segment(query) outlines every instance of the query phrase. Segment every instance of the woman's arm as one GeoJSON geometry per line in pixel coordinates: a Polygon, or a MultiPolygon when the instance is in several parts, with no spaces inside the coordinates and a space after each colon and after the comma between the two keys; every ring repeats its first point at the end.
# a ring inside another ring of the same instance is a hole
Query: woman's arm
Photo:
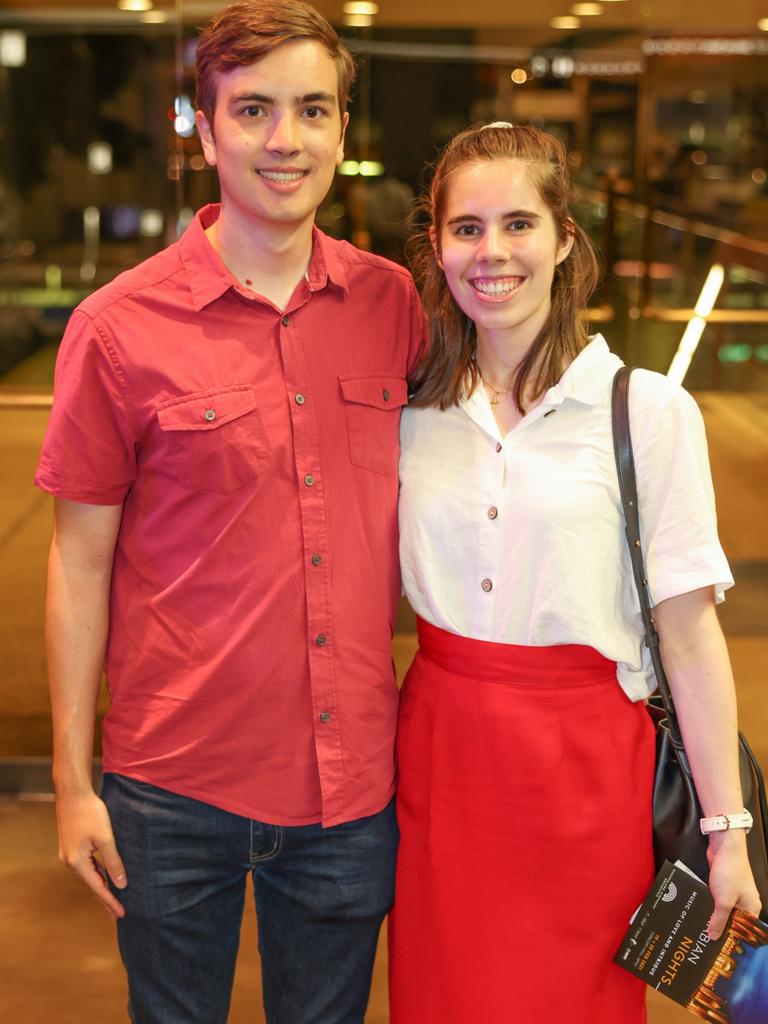
{"type": "MultiPolygon", "coordinates": [[[[738,736],[736,702],[732,672],[725,642],[715,610],[712,588],[707,587],[661,601],[654,609],[653,616],[661,638],[661,652],[698,794],[705,816],[740,813],[743,808],[738,762],[738,736]]],[[[745,829],[710,834],[708,854],[711,872],[709,882],[715,901],[715,908],[708,929],[711,938],[720,937],[733,905],[757,915],[761,905],[748,860],[745,829]]]]}

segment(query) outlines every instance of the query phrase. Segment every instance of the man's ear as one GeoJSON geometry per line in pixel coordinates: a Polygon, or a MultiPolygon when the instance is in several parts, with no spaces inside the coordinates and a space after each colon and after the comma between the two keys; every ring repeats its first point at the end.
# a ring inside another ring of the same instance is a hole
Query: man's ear
{"type": "Polygon", "coordinates": [[[344,159],[344,151],[345,135],[349,120],[349,112],[345,111],[342,115],[341,120],[341,134],[336,156],[336,166],[338,167],[344,159]]]}
{"type": "Polygon", "coordinates": [[[438,241],[437,232],[433,224],[431,225],[428,232],[430,244],[431,244],[436,261],[439,267],[443,270],[443,266],[438,241]]]}
{"type": "Polygon", "coordinates": [[[573,247],[575,239],[575,225],[572,219],[568,218],[566,222],[565,229],[566,234],[564,239],[559,244],[556,256],[555,265],[562,263],[569,255],[573,247]]]}
{"type": "Polygon", "coordinates": [[[204,156],[207,163],[211,166],[216,166],[216,148],[212,124],[201,110],[197,110],[195,116],[197,128],[201,140],[204,156]]]}

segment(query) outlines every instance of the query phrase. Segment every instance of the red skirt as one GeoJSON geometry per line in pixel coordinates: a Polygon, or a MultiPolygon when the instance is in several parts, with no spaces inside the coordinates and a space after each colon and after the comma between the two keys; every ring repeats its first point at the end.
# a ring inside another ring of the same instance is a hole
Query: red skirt
{"type": "Polygon", "coordinates": [[[642,1024],[645,1020],[645,984],[611,962],[631,917],[652,882],[651,799],[655,735],[644,705],[631,703],[616,680],[616,665],[591,648],[580,646],[526,647],[478,641],[451,634],[419,621],[419,649],[403,688],[398,737],[398,818],[401,831],[395,905],[389,924],[391,1024],[642,1024]]]}

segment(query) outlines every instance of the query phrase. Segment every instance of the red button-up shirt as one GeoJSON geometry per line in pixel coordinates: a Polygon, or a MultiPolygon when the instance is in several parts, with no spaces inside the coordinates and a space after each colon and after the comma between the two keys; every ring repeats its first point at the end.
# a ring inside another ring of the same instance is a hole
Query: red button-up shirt
{"type": "Polygon", "coordinates": [[[74,502],[124,505],[113,570],[106,672],[112,701],[102,729],[105,768],[270,824],[335,824],[380,811],[393,793],[393,739],[397,701],[390,646],[399,582],[397,559],[398,428],[407,375],[422,341],[422,316],[412,280],[404,269],[314,231],[311,266],[284,311],[240,287],[203,234],[218,212],[210,206],[201,212],[179,241],[87,298],[72,316],[58,357],[54,405],[35,481],[43,490],[74,502]]]}

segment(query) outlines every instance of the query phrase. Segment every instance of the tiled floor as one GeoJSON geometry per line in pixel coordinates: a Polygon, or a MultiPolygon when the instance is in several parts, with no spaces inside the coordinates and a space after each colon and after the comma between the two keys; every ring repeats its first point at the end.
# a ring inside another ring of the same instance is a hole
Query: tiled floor
{"type": "MultiPolygon", "coordinates": [[[[55,818],[52,803],[0,800],[0,1020],[5,1024],[114,1024],[125,1021],[125,988],[110,920],[56,861],[55,818]]],[[[768,541],[764,513],[768,491],[768,397],[707,394],[701,397],[709,433],[724,545],[735,565],[739,584],[724,606],[722,615],[738,681],[741,719],[761,761],[768,769],[768,710],[763,683],[768,662],[768,541]]],[[[0,645],[4,656],[0,689],[0,755],[46,753],[49,745],[41,636],[42,577],[50,520],[48,501],[31,488],[32,467],[46,415],[35,412],[1,412],[0,417],[0,475],[5,485],[0,496],[0,645]]],[[[250,905],[246,913],[231,1016],[231,1024],[262,1024],[254,913],[250,905]]],[[[367,1024],[386,1024],[386,957],[380,946],[367,1024]]],[[[680,1024],[695,1019],[666,1000],[651,993],[651,1024],[680,1024]]],[[[396,662],[401,675],[414,648],[406,615],[395,643],[396,662]]]]}

